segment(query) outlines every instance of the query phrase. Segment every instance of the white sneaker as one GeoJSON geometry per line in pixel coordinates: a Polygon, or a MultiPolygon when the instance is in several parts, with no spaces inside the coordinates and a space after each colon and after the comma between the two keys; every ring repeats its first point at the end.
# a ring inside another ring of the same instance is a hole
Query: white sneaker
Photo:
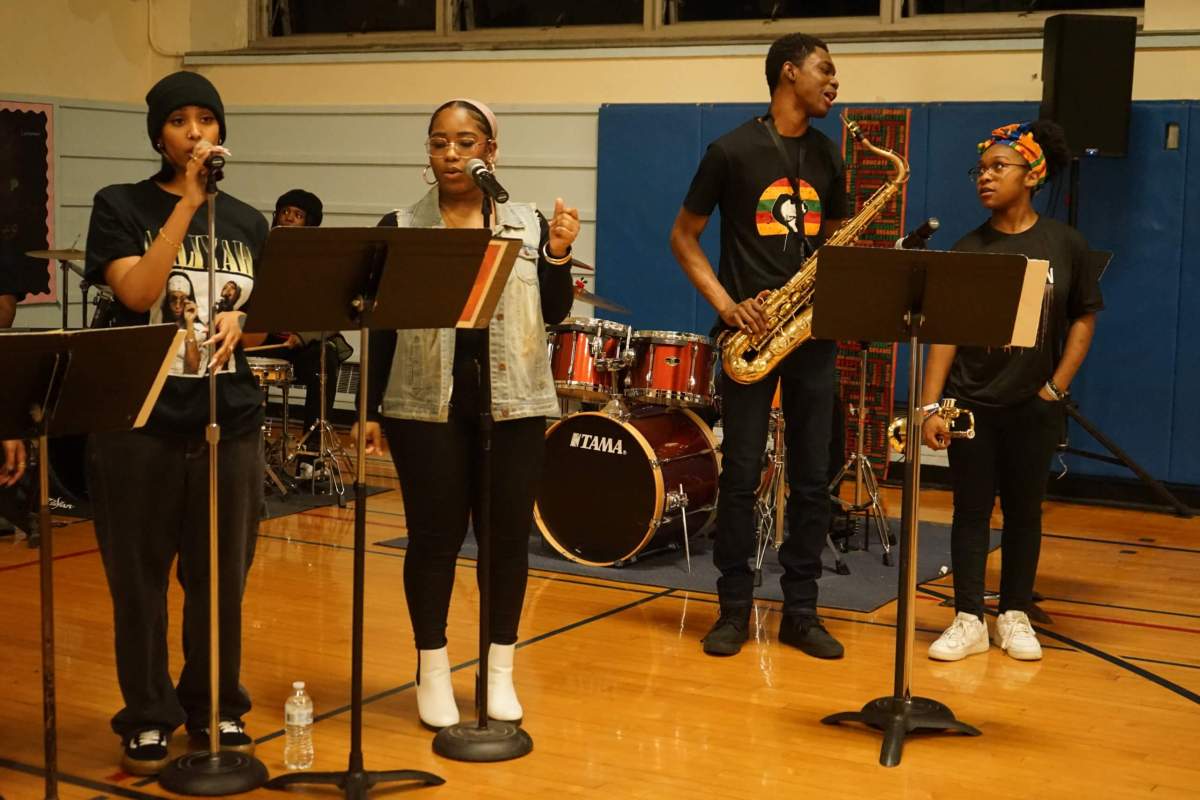
{"type": "Polygon", "coordinates": [[[996,644],[1014,659],[1029,661],[1040,660],[1042,656],[1042,649],[1026,613],[1018,610],[1009,610],[999,615],[996,626],[996,644]]]}
{"type": "Polygon", "coordinates": [[[928,653],[930,658],[941,661],[958,661],[971,654],[985,653],[989,648],[988,630],[985,622],[973,614],[959,611],[951,624],[929,648],[928,653]]]}
{"type": "Polygon", "coordinates": [[[519,723],[523,717],[523,710],[516,695],[513,683],[513,665],[515,645],[501,645],[492,643],[489,649],[488,680],[488,717],[495,720],[519,723]]]}
{"type": "Polygon", "coordinates": [[[454,698],[447,648],[443,647],[435,650],[418,650],[417,699],[419,717],[426,726],[437,730],[460,723],[459,711],[454,698]]]}

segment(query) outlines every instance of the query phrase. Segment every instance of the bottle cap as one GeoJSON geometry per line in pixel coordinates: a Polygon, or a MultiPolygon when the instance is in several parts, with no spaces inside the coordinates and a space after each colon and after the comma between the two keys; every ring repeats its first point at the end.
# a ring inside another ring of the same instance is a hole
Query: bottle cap
{"type": "Polygon", "coordinates": [[[294,681],[292,685],[294,690],[295,689],[299,690],[305,688],[305,681],[294,681]]]}

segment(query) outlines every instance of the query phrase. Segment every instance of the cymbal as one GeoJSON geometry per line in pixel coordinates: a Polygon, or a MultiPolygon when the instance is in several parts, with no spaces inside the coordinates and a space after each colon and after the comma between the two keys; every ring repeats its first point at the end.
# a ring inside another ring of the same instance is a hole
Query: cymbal
{"type": "Polygon", "coordinates": [[[76,249],[62,249],[60,250],[42,250],[28,251],[24,254],[29,257],[41,259],[51,259],[63,261],[70,261],[83,260],[86,255],[84,251],[76,249]]]}
{"type": "Polygon", "coordinates": [[[581,287],[576,287],[574,292],[576,299],[594,306],[600,308],[621,314],[631,314],[630,310],[612,301],[608,300],[586,290],[581,287]]]}

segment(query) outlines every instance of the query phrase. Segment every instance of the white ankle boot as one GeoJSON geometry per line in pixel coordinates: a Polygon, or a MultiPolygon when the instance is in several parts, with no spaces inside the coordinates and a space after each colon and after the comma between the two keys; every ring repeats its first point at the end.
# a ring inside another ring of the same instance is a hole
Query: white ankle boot
{"type": "Polygon", "coordinates": [[[509,722],[520,722],[523,717],[523,710],[516,695],[513,683],[513,666],[515,645],[501,645],[492,643],[489,649],[488,682],[488,716],[492,719],[509,722]]]}
{"type": "Polygon", "coordinates": [[[418,650],[417,697],[418,710],[421,721],[430,728],[439,729],[457,724],[460,720],[459,711],[454,698],[451,680],[450,664],[446,647],[433,650],[418,650]]]}

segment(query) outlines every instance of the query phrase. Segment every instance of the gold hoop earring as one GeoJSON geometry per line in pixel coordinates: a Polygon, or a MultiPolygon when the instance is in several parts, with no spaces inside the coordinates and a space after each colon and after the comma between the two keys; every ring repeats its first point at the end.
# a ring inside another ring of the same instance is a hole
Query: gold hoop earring
{"type": "Polygon", "coordinates": [[[422,172],[422,176],[423,182],[427,185],[432,186],[437,184],[437,180],[436,175],[431,181],[428,173],[430,169],[431,165],[426,165],[422,172]]]}

